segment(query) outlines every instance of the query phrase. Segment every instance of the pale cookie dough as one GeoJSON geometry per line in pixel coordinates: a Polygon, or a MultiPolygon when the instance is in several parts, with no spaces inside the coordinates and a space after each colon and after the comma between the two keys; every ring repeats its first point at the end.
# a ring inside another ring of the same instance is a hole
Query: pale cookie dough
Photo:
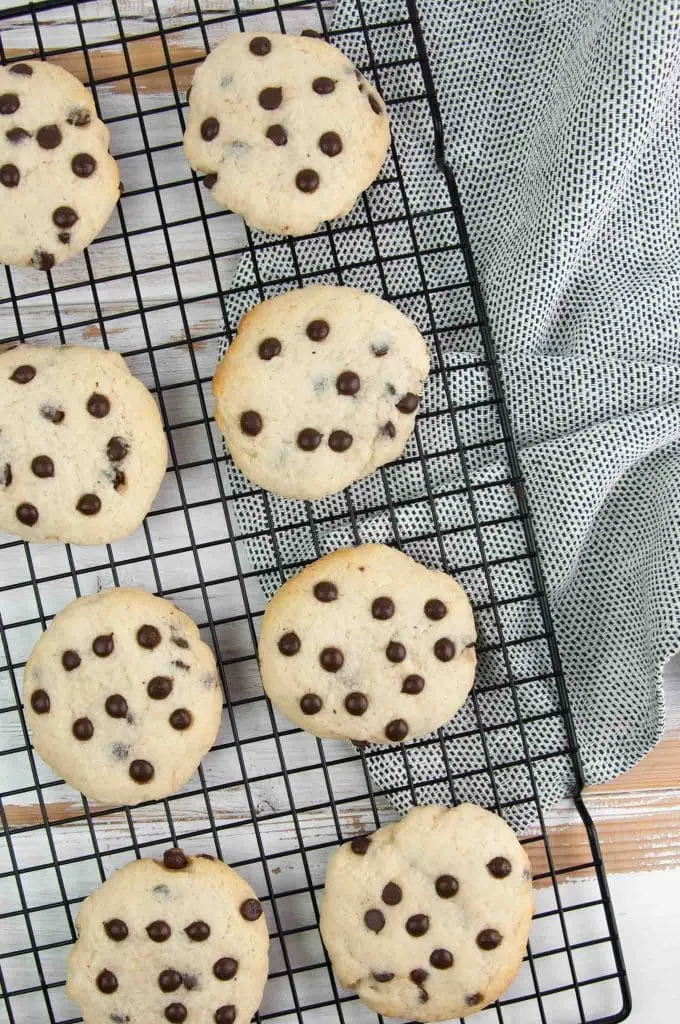
{"type": "Polygon", "coordinates": [[[77,919],[78,938],[68,957],[66,994],[79,1005],[85,1024],[202,1024],[247,1024],[260,1003],[268,969],[268,930],[262,908],[247,882],[227,865],[206,856],[189,857],[177,848],[165,852],[162,863],[147,859],[133,861],[117,871],[85,900],[77,919]]]}
{"type": "Polygon", "coordinates": [[[348,213],[361,192],[374,181],[385,159],[390,140],[388,117],[381,97],[338,49],[320,39],[267,33],[235,33],[227,37],[196,70],[188,97],[190,106],[183,148],[192,169],[206,173],[204,183],[217,203],[241,215],[249,226],[277,234],[300,235],[314,231],[320,223],[348,213]]]}
{"type": "Polygon", "coordinates": [[[171,795],[188,780],[215,740],[221,718],[222,695],[213,655],[192,619],[169,602],[138,589],[120,588],[73,600],[55,618],[34,647],[24,671],[23,695],[26,718],[31,729],[34,748],[55,772],[90,799],[115,804],[134,804],[171,795]]]}
{"type": "Polygon", "coordinates": [[[109,219],[119,195],[119,177],[116,162],[108,153],[109,130],[98,117],[92,96],[74,76],[59,66],[39,61],[25,61],[0,67],[0,200],[2,204],[0,223],[0,262],[46,270],[84,249],[98,234],[109,219]]]}
{"type": "Polygon", "coordinates": [[[286,497],[313,499],[336,492],[400,456],[413,429],[423,383],[430,364],[426,344],[414,324],[393,306],[373,295],[354,288],[314,285],[266,300],[253,308],[241,320],[237,334],[216,371],[212,386],[216,404],[215,416],[236,465],[253,483],[286,497]]]}
{"type": "Polygon", "coordinates": [[[500,817],[470,803],[451,809],[432,805],[413,808],[403,820],[339,847],[328,864],[320,921],[321,933],[340,984],[355,991],[373,1011],[389,1016],[428,1022],[471,1015],[499,997],[513,979],[525,953],[533,910],[531,872],[528,857],[512,831],[500,817]]]}
{"type": "Polygon", "coordinates": [[[426,734],[448,721],[464,701],[474,682],[476,629],[470,604],[462,588],[446,573],[427,569],[401,552],[380,544],[338,550],[310,565],[280,588],[265,610],[259,640],[259,660],[263,686],[271,700],[292,722],[317,736],[391,744],[426,734]]]}
{"type": "Polygon", "coordinates": [[[166,468],[167,450],[162,421],[154,400],[145,386],[130,373],[122,356],[109,351],[72,346],[39,347],[20,345],[0,348],[0,528],[33,542],[59,541],[80,544],[104,544],[129,535],[141,524],[159,489],[166,468]]]}

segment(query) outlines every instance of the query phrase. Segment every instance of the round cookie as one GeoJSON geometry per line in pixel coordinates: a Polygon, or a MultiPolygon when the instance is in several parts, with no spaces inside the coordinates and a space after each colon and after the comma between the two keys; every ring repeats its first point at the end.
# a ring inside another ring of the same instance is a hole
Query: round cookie
{"type": "Polygon", "coordinates": [[[116,162],[108,153],[109,130],[98,117],[92,96],[74,76],[59,66],[40,61],[26,61],[0,67],[0,196],[2,200],[2,217],[0,221],[0,262],[46,270],[84,249],[102,229],[111,214],[119,195],[119,177],[116,162]]]}
{"type": "Polygon", "coordinates": [[[314,231],[321,222],[343,215],[350,211],[360,193],[374,181],[385,159],[390,140],[388,115],[377,92],[338,49],[320,39],[267,33],[235,33],[228,36],[196,70],[187,98],[190,105],[183,149],[192,169],[206,173],[204,183],[217,203],[241,215],[250,227],[277,234],[300,235],[314,231]]]}
{"type": "Polygon", "coordinates": [[[110,351],[73,346],[39,347],[20,345],[0,349],[0,527],[32,542],[58,541],[85,544],[107,543],[131,534],[147,514],[164,476],[167,460],[167,448],[161,418],[154,400],[145,386],[130,373],[122,356],[110,351]]]}
{"type": "Polygon", "coordinates": [[[512,980],[524,956],[533,912],[531,873],[528,857],[512,831],[500,817],[470,803],[452,809],[439,806],[414,807],[403,820],[339,847],[328,864],[319,926],[335,972],[342,985],[355,991],[371,1010],[384,1015],[430,1022],[471,1015],[499,997],[512,980]]]}
{"type": "Polygon", "coordinates": [[[413,323],[394,307],[372,294],[347,287],[313,285],[266,300],[249,311],[240,321],[238,332],[215,373],[213,384],[217,420],[235,464],[250,480],[268,490],[287,497],[310,499],[332,494],[400,456],[412,431],[423,382],[429,370],[427,346],[413,323]]]}
{"type": "Polygon", "coordinates": [[[317,736],[392,744],[426,734],[448,721],[463,703],[474,682],[476,632],[471,606],[461,587],[447,574],[425,568],[403,553],[379,544],[339,550],[313,563],[279,589],[266,608],[259,637],[259,660],[263,687],[272,701],[292,722],[317,736]]]}
{"type": "Polygon", "coordinates": [[[189,857],[178,849],[167,850],[161,863],[148,859],[133,861],[117,871],[85,900],[77,918],[78,938],[68,957],[66,994],[78,1004],[86,1024],[131,1024],[211,1022],[218,1024],[247,1024],[260,1002],[268,970],[268,930],[262,908],[247,882],[228,866],[207,856],[189,857]]]}
{"type": "Polygon", "coordinates": [[[34,748],[55,772],[90,799],[108,803],[133,805],[146,800],[160,799],[178,790],[190,777],[215,740],[221,718],[222,698],[214,658],[194,622],[170,602],[138,589],[119,588],[76,599],[57,614],[32,651],[24,671],[23,694],[25,715],[32,732],[34,748]]]}

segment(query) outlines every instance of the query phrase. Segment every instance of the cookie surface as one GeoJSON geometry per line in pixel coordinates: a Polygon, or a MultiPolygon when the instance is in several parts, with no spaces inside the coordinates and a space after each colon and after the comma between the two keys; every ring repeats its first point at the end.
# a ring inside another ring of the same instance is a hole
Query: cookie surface
{"type": "Polygon", "coordinates": [[[76,78],[61,67],[41,61],[27,61],[0,67],[0,195],[2,199],[2,217],[0,221],[0,262],[18,265],[31,265],[40,270],[47,270],[85,248],[105,225],[119,196],[119,177],[116,162],[108,153],[109,130],[98,118],[92,96],[76,78]]]}
{"type": "Polygon", "coordinates": [[[335,493],[400,455],[414,427],[415,416],[429,364],[426,344],[414,324],[397,309],[378,297],[353,288],[313,285],[262,302],[242,317],[237,334],[216,371],[213,383],[217,420],[235,464],[252,482],[285,497],[314,498],[335,493]]]}
{"type": "Polygon", "coordinates": [[[339,550],[312,564],[282,586],[266,608],[261,627],[258,652],[263,687],[272,701],[292,722],[317,736],[391,744],[426,734],[448,721],[464,701],[473,684],[476,660],[474,618],[466,594],[448,574],[427,569],[399,551],[380,545],[367,545],[339,550]]]}
{"type": "Polygon", "coordinates": [[[188,780],[214,741],[220,723],[222,695],[211,649],[202,642],[194,621],[168,601],[134,588],[117,588],[72,601],[53,620],[34,647],[24,671],[23,695],[26,718],[31,728],[35,750],[65,781],[93,800],[117,804],[134,804],[172,794],[188,780]]]}
{"type": "Polygon", "coordinates": [[[372,1010],[386,1015],[426,1021],[466,1017],[498,998],[512,980],[524,956],[533,910],[531,874],[528,857],[512,831],[500,817],[476,806],[464,803],[455,809],[429,805],[412,809],[403,820],[339,847],[328,864],[320,920],[321,933],[339,982],[355,991],[372,1010]]]}
{"type": "Polygon", "coordinates": [[[38,347],[21,345],[0,350],[0,527],[30,541],[58,541],[85,544],[107,543],[130,534],[141,523],[158,491],[165,472],[168,452],[162,422],[153,397],[142,383],[130,373],[122,356],[114,352],[73,346],[38,347]]]}
{"type": "Polygon", "coordinates": [[[86,899],[77,917],[78,938],[68,957],[67,994],[79,1005],[85,1024],[150,1024],[154,1022],[214,1022],[218,1024],[247,1024],[261,1000],[268,969],[268,931],[262,908],[247,882],[224,863],[209,858],[188,856],[178,849],[166,851],[162,862],[146,859],[131,862],[119,870],[86,899]]]}
{"type": "Polygon", "coordinates": [[[274,34],[235,33],[227,37],[196,70],[191,87],[184,150],[192,169],[206,173],[205,183],[217,203],[241,215],[249,226],[273,233],[299,235],[313,231],[322,222],[349,212],[360,193],[375,179],[383,163],[390,140],[389,123],[383,100],[340,51],[321,39],[274,34]]]}

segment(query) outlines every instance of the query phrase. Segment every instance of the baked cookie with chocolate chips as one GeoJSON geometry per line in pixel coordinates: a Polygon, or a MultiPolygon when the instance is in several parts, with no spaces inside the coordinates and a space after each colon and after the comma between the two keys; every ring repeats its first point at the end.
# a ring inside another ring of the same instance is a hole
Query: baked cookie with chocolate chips
{"type": "Polygon", "coordinates": [[[149,859],[136,860],[119,869],[84,901],[76,922],[78,937],[68,956],[66,993],[79,1005],[85,1024],[133,1024],[210,1022],[216,1024],[247,1024],[261,1000],[268,969],[268,929],[262,907],[248,883],[226,864],[206,856],[189,856],[178,849],[167,850],[160,862],[149,859]]]}
{"type": "Polygon", "coordinates": [[[497,999],[512,981],[525,953],[533,910],[531,872],[528,857],[510,828],[500,817],[470,803],[453,809],[440,806],[423,806],[412,809],[402,820],[339,847],[328,864],[319,926],[336,975],[343,986],[354,990],[369,1008],[386,1016],[428,1022],[468,1016],[497,999]]]}
{"type": "Polygon", "coordinates": [[[249,226],[276,234],[301,235],[314,231],[320,223],[348,213],[361,193],[375,180],[385,159],[390,140],[389,122],[383,101],[373,87],[338,49],[321,39],[268,33],[235,33],[228,36],[196,70],[188,95],[189,109],[183,148],[192,169],[205,174],[204,183],[217,203],[241,215],[249,226]]]}
{"type": "Polygon", "coordinates": [[[96,237],[109,219],[119,195],[119,177],[116,162],[108,152],[109,130],[98,117],[92,96],[74,76],[55,64],[32,60],[0,66],[0,195],[2,214],[0,221],[0,262],[16,265],[29,265],[44,271],[80,252],[96,237]]]}
{"type": "Polygon", "coordinates": [[[395,743],[427,734],[448,721],[463,703],[474,682],[476,630],[470,603],[460,586],[446,573],[430,570],[398,551],[382,545],[368,545],[341,549],[316,561],[282,586],[265,609],[259,640],[259,662],[264,689],[277,708],[297,725],[317,736],[375,743],[395,743]]]}
{"type": "Polygon", "coordinates": [[[145,386],[130,373],[122,356],[110,351],[73,346],[38,347],[19,345],[0,348],[0,527],[31,542],[57,541],[84,544],[108,543],[132,533],[147,514],[163,480],[168,456],[162,421],[154,400],[145,386]]]}
{"type": "Polygon", "coordinates": [[[251,481],[268,490],[287,497],[310,499],[332,494],[400,456],[412,431],[429,362],[426,344],[414,324],[390,303],[355,288],[313,285],[263,301],[241,319],[236,337],[216,370],[213,382],[217,421],[236,465],[251,481]]]}
{"type": "Polygon", "coordinates": [[[190,777],[215,740],[221,718],[222,695],[213,655],[193,621],[170,602],[139,589],[119,588],[76,599],[58,613],[35,645],[24,670],[23,691],[25,715],[32,732],[34,749],[64,780],[92,800],[132,805],[174,794],[190,777]]]}

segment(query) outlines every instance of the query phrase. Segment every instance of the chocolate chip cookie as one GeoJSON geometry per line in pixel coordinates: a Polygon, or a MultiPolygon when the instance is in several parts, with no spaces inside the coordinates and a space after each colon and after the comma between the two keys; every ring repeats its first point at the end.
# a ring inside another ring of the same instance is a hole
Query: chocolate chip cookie
{"type": "Polygon", "coordinates": [[[390,141],[388,116],[379,94],[338,49],[321,39],[266,33],[235,33],[227,37],[196,70],[188,96],[189,110],[183,149],[192,168],[205,174],[204,183],[217,203],[241,215],[249,226],[277,234],[299,235],[311,232],[323,221],[348,213],[361,192],[374,181],[383,163],[390,141]]]}
{"type": "Polygon", "coordinates": [[[21,344],[0,349],[0,527],[32,542],[58,541],[85,544],[106,543],[128,535],[141,523],[158,491],[166,470],[167,448],[161,418],[153,398],[144,385],[129,372],[122,356],[113,352],[74,346],[35,347],[21,344]]]}
{"type": "Polygon", "coordinates": [[[85,1022],[100,1024],[211,1022],[215,1024],[247,1024],[260,1002],[268,970],[268,930],[262,907],[248,883],[227,865],[205,856],[189,857],[178,849],[167,850],[161,863],[147,858],[126,864],[86,899],[77,917],[78,938],[68,957],[67,994],[79,1005],[85,1022]]]}
{"type": "Polygon", "coordinates": [[[477,806],[465,804],[453,809],[433,805],[413,808],[402,820],[341,846],[329,860],[319,928],[340,984],[355,991],[372,1010],[385,1015],[428,1022],[469,1016],[499,997],[512,980],[524,956],[533,910],[531,874],[528,857],[512,831],[501,818],[477,806]]]}
{"type": "Polygon", "coordinates": [[[92,96],[74,76],[57,65],[34,60],[0,66],[0,197],[3,201],[0,222],[0,262],[18,265],[29,265],[44,271],[81,251],[98,235],[111,214],[119,195],[119,179],[116,161],[108,154],[109,130],[98,117],[92,96]]]}
{"type": "Polygon", "coordinates": [[[474,619],[469,601],[457,583],[445,573],[428,569],[398,551],[379,544],[339,550],[313,563],[281,587],[265,610],[259,640],[259,660],[263,685],[270,699],[292,722],[317,736],[392,744],[428,733],[449,720],[465,699],[473,683],[476,660],[474,619]]]}
{"type": "Polygon", "coordinates": [[[288,497],[308,499],[333,494],[399,456],[412,432],[429,363],[426,344],[414,324],[393,306],[371,294],[353,288],[313,285],[262,302],[242,317],[237,335],[217,368],[213,382],[217,420],[235,464],[251,481],[273,492],[288,497]]]}
{"type": "Polygon", "coordinates": [[[23,693],[26,718],[31,729],[34,748],[55,772],[90,799],[117,804],[136,804],[144,800],[159,799],[176,791],[189,779],[215,740],[221,718],[222,696],[214,659],[193,621],[173,604],[138,589],[120,588],[73,600],[55,618],[34,647],[24,671],[23,693]]]}

